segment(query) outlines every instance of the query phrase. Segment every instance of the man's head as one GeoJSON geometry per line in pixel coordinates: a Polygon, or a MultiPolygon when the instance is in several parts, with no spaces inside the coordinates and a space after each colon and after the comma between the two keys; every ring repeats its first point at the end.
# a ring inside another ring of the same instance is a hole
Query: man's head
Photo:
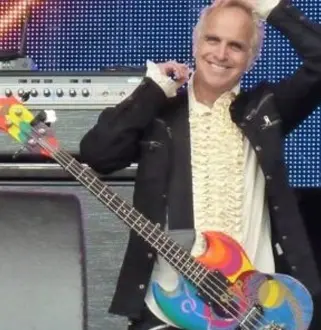
{"type": "Polygon", "coordinates": [[[253,11],[251,7],[241,0],[229,0],[217,5],[213,5],[204,9],[194,30],[193,41],[193,54],[195,58],[196,68],[195,78],[197,82],[207,89],[213,90],[214,93],[222,93],[233,88],[240,80],[243,75],[253,64],[260,52],[264,33],[263,25],[253,11]]]}

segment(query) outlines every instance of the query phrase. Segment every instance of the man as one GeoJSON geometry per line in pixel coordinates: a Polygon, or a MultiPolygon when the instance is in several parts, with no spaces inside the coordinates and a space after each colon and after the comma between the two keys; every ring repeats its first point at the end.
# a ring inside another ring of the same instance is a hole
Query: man
{"type": "MultiPolygon", "coordinates": [[[[185,65],[174,62],[156,64],[149,62],[146,76],[142,83],[132,95],[113,109],[106,109],[100,116],[98,122],[83,138],[80,147],[82,158],[96,170],[106,173],[122,168],[137,160],[139,165],[137,173],[133,205],[154,223],[158,223],[165,229],[196,229],[196,237],[191,254],[199,256],[205,248],[200,232],[207,230],[223,231],[241,243],[256,268],[264,272],[280,272],[290,274],[304,283],[317,300],[321,288],[315,264],[302,219],[299,214],[294,195],[288,186],[282,146],[284,136],[312,112],[321,99],[321,27],[311,23],[295,8],[284,1],[258,1],[254,12],[247,2],[236,0],[223,0],[204,10],[194,32],[194,53],[196,69],[186,90],[176,96],[176,91],[188,80],[189,70],[185,65]],[[240,91],[240,78],[252,65],[259,53],[263,34],[260,19],[265,19],[289,38],[304,63],[294,75],[276,84],[265,82],[248,91],[240,91]],[[175,79],[168,78],[174,74],[175,79]]],[[[149,284],[151,279],[159,281],[161,285],[170,287],[175,278],[175,274],[162,259],[157,257],[152,249],[132,231],[110,312],[128,316],[130,330],[174,329],[158,309],[152,296],[149,284]]]]}

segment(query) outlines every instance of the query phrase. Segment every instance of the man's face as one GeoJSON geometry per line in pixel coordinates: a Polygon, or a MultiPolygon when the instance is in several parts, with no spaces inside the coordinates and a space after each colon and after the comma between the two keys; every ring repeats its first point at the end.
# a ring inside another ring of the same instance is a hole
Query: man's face
{"type": "Polygon", "coordinates": [[[196,67],[195,77],[201,87],[203,86],[211,89],[215,92],[223,93],[228,90],[232,89],[239,81],[247,68],[252,55],[251,48],[251,43],[253,36],[253,26],[252,17],[241,8],[235,7],[215,8],[206,18],[200,35],[194,46],[194,52],[196,67]]]}

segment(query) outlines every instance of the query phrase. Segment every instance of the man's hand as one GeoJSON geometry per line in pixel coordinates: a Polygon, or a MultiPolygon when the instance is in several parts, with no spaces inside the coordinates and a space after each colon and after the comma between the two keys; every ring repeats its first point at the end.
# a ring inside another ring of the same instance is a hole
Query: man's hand
{"type": "MultiPolygon", "coordinates": [[[[240,0],[238,1],[242,2],[251,9],[257,13],[261,20],[266,20],[271,11],[279,4],[281,0],[240,0]]],[[[221,6],[227,4],[234,0],[212,0],[213,6],[221,6]]]]}
{"type": "MultiPolygon", "coordinates": [[[[239,0],[240,2],[245,4],[245,5],[253,10],[255,10],[257,6],[258,1],[261,1],[259,0],[239,0]]],[[[213,0],[212,2],[213,6],[223,6],[229,3],[229,2],[233,2],[233,0],[213,0]]],[[[265,1],[270,1],[268,0],[267,0],[265,1]]]]}
{"type": "Polygon", "coordinates": [[[167,61],[169,62],[162,63],[158,63],[157,65],[163,75],[165,75],[174,79],[177,85],[177,88],[181,87],[181,86],[189,80],[190,74],[193,71],[185,64],[179,63],[175,61],[167,61]]]}

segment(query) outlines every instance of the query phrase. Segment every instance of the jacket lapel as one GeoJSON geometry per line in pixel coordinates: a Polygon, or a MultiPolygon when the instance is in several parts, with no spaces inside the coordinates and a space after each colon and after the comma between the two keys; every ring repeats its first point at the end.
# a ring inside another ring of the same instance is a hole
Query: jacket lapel
{"type": "Polygon", "coordinates": [[[189,229],[194,228],[193,211],[192,184],[191,157],[189,118],[188,101],[187,91],[185,90],[176,97],[170,101],[167,113],[167,121],[171,129],[172,139],[172,144],[170,148],[170,158],[172,163],[170,165],[171,170],[169,174],[169,202],[168,217],[169,229],[189,229]]]}

